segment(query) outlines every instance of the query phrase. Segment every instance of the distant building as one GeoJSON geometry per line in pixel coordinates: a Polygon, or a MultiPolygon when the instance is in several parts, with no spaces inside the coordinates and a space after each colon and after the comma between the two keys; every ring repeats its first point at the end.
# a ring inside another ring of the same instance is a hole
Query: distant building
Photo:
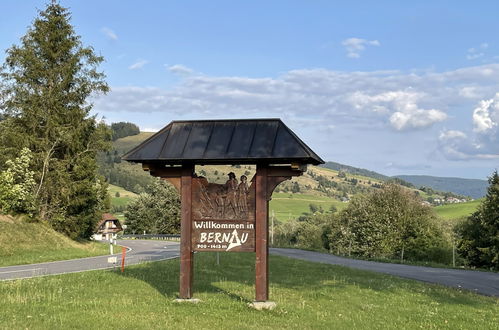
{"type": "Polygon", "coordinates": [[[116,217],[109,213],[104,213],[101,219],[96,227],[96,231],[93,237],[96,240],[109,240],[112,234],[115,234],[123,230],[122,226],[120,222],[116,217]]]}

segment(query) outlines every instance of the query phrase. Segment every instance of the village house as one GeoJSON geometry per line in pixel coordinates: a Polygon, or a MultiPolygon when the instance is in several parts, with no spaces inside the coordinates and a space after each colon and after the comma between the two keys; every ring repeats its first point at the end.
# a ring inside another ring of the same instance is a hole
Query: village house
{"type": "Polygon", "coordinates": [[[93,236],[93,240],[108,240],[112,237],[111,235],[115,234],[123,230],[122,226],[120,222],[116,217],[109,213],[104,213],[101,219],[97,225],[95,234],[93,236]]]}

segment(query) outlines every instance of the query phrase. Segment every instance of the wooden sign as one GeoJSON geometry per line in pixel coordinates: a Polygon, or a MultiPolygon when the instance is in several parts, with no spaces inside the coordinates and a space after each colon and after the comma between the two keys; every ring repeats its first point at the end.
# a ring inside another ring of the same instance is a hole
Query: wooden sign
{"type": "Polygon", "coordinates": [[[305,172],[307,164],[324,164],[323,160],[306,145],[280,119],[244,119],[233,120],[174,121],[126,154],[123,158],[128,161],[142,164],[144,170],[149,171],[151,175],[168,180],[179,191],[181,199],[180,283],[179,290],[179,298],[189,300],[192,296],[193,270],[194,251],[255,252],[255,301],[260,302],[268,300],[268,253],[268,203],[276,186],[282,182],[305,172]],[[250,164],[256,165],[256,175],[250,180],[244,176],[237,177],[231,172],[224,184],[211,183],[195,174],[195,165],[237,165],[250,164]]]}
{"type": "Polygon", "coordinates": [[[253,179],[250,183],[245,175],[241,176],[238,180],[231,171],[226,184],[209,183],[207,179],[202,177],[193,178],[192,183],[192,231],[191,242],[193,251],[247,252],[255,252],[255,185],[253,179]]]}

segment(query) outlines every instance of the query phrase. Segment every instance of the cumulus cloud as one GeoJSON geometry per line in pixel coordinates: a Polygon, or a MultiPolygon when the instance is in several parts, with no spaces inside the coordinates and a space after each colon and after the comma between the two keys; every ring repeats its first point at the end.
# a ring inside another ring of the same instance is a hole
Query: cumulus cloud
{"type": "Polygon", "coordinates": [[[101,30],[101,31],[105,36],[111,40],[115,41],[118,40],[118,37],[116,33],[111,29],[107,27],[103,27],[101,30]]]}
{"type": "Polygon", "coordinates": [[[189,75],[193,73],[194,71],[190,68],[186,66],[179,64],[175,64],[175,65],[168,66],[170,65],[165,65],[168,71],[174,74],[181,75],[189,75]]]}
{"type": "Polygon", "coordinates": [[[497,93],[494,98],[480,101],[473,111],[472,115],[473,131],[467,134],[461,131],[456,131],[450,130],[442,132],[439,137],[440,149],[447,158],[463,160],[470,159],[494,159],[499,158],[499,93],[497,93]]]}
{"type": "Polygon", "coordinates": [[[351,58],[360,58],[360,54],[365,50],[367,46],[380,46],[380,42],[377,40],[370,40],[358,38],[352,37],[354,38],[349,38],[342,41],[342,44],[345,48],[347,52],[347,56],[351,58]]]}
{"type": "Polygon", "coordinates": [[[423,109],[418,106],[419,101],[425,97],[425,93],[410,91],[402,91],[392,91],[369,95],[362,92],[357,92],[351,95],[350,101],[355,108],[362,108],[367,106],[371,108],[374,113],[384,114],[391,113],[389,121],[393,128],[400,131],[410,129],[417,129],[429,127],[435,123],[443,121],[447,118],[447,114],[442,111],[434,109],[423,109]]]}
{"type": "Polygon", "coordinates": [[[447,119],[447,114],[439,110],[432,109],[428,110],[417,109],[407,112],[397,112],[393,113],[390,117],[390,122],[394,128],[400,131],[408,129],[418,129],[427,127],[432,125],[435,123],[443,121],[447,119]]]}
{"type": "Polygon", "coordinates": [[[485,100],[480,101],[479,105],[474,109],[473,114],[473,122],[475,131],[481,133],[485,133],[492,130],[498,126],[499,122],[499,93],[497,93],[493,99],[485,100]]]}
{"type": "Polygon", "coordinates": [[[138,60],[134,63],[129,66],[128,69],[133,70],[141,69],[141,68],[145,66],[148,62],[149,61],[145,60],[139,59],[141,60],[138,60]]]}

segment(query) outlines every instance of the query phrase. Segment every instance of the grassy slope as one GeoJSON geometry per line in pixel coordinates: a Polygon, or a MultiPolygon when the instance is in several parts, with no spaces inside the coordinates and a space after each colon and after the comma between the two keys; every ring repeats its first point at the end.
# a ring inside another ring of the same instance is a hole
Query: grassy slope
{"type": "Polygon", "coordinates": [[[438,206],[434,208],[435,212],[442,218],[452,220],[461,218],[466,217],[470,215],[476,211],[482,200],[475,200],[470,202],[462,203],[451,204],[438,206]]]}
{"type": "Polygon", "coordinates": [[[317,263],[311,263],[274,256],[270,260],[270,297],[278,306],[275,310],[258,312],[246,306],[254,298],[254,253],[222,253],[220,266],[215,266],[215,254],[201,253],[195,257],[194,296],[203,300],[200,304],[174,303],[178,290],[178,259],[128,267],[123,275],[116,271],[96,271],[0,283],[0,328],[61,329],[91,329],[105,328],[128,329],[385,329],[414,329],[418,328],[445,329],[496,329],[499,322],[499,304],[497,299],[390,276],[317,263]]]}
{"type": "Polygon", "coordinates": [[[139,144],[154,134],[156,134],[153,132],[141,132],[140,134],[132,136],[125,137],[117,140],[113,142],[113,145],[115,149],[117,149],[120,154],[123,154],[131,150],[131,149],[139,144]]]}
{"type": "Polygon", "coordinates": [[[93,242],[83,243],[76,242],[71,240],[65,236],[56,232],[46,225],[39,223],[26,223],[20,219],[7,216],[0,215],[0,266],[4,266],[35,263],[103,255],[108,254],[108,248],[106,245],[93,242]]]}
{"type": "Polygon", "coordinates": [[[324,211],[328,211],[333,204],[340,211],[348,205],[345,203],[326,197],[308,194],[275,193],[274,193],[271,201],[269,205],[269,213],[271,216],[273,211],[276,218],[281,221],[286,221],[290,219],[295,219],[302,215],[305,212],[310,212],[309,205],[314,204],[322,207],[324,211]]]}
{"type": "MultiPolygon", "coordinates": [[[[125,206],[129,203],[131,199],[137,197],[137,194],[134,193],[126,190],[124,188],[110,184],[108,188],[108,191],[110,195],[111,199],[111,206],[125,206]],[[121,197],[116,197],[116,192],[119,192],[120,196],[121,197]]],[[[123,213],[116,212],[112,214],[115,215],[120,221],[124,221],[125,220],[124,215],[123,213]]]]}
{"type": "Polygon", "coordinates": [[[137,197],[137,194],[134,193],[126,190],[120,187],[113,185],[110,184],[108,190],[109,193],[111,197],[111,205],[116,206],[123,206],[127,204],[131,199],[137,197]],[[119,192],[120,197],[116,197],[117,192],[119,192]]]}

